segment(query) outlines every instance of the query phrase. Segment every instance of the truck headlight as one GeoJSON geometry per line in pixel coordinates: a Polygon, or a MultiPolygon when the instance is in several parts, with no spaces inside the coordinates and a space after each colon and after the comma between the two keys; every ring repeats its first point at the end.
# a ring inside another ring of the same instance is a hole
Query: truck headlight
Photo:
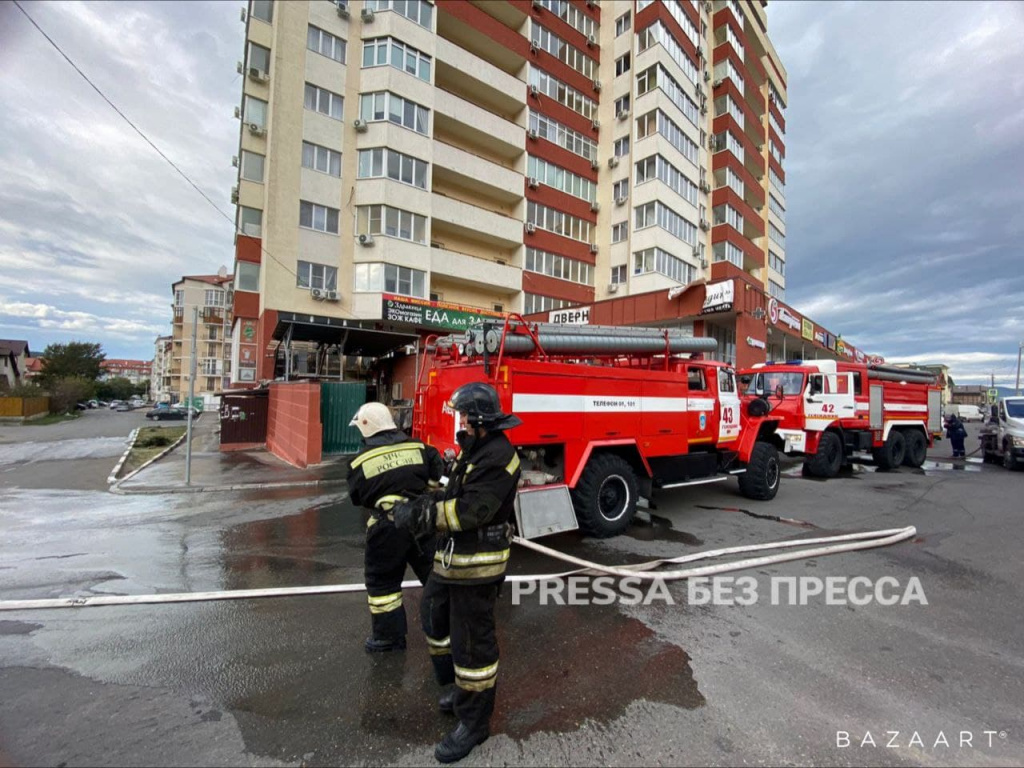
{"type": "Polygon", "coordinates": [[[1014,447],[1020,448],[1024,448],[1024,437],[1013,437],[1012,439],[1014,447]]]}

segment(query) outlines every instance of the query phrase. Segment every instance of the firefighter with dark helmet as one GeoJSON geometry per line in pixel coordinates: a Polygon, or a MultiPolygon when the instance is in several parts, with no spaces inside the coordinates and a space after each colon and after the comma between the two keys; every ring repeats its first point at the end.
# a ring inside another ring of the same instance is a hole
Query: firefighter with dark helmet
{"type": "Polygon", "coordinates": [[[436,449],[419,441],[411,440],[396,427],[389,409],[383,403],[369,402],[360,407],[349,425],[359,428],[365,449],[350,461],[347,476],[350,496],[354,504],[371,510],[366,533],[365,576],[371,620],[372,633],[365,643],[366,652],[401,650],[406,647],[407,622],[401,586],[408,563],[422,583],[426,583],[431,570],[434,547],[432,540],[417,541],[408,530],[400,530],[394,525],[393,509],[395,505],[436,488],[443,471],[443,463],[436,449]]]}
{"type": "Polygon", "coordinates": [[[420,614],[437,680],[446,689],[439,702],[442,711],[454,713],[460,723],[435,748],[435,758],[446,763],[461,759],[489,737],[489,722],[494,709],[499,658],[494,615],[495,604],[510,554],[512,513],[520,474],[518,454],[504,432],[522,423],[516,416],[503,414],[498,393],[487,383],[469,383],[456,390],[449,403],[461,421],[457,438],[460,448],[445,488],[421,500],[396,508],[395,524],[416,531],[438,531],[438,540],[432,572],[424,590],[420,614]]]}

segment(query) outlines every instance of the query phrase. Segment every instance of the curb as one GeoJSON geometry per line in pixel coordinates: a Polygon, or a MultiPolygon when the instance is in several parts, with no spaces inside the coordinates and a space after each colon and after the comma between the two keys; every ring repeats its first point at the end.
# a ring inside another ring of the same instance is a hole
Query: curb
{"type": "Polygon", "coordinates": [[[108,486],[116,482],[118,473],[120,472],[128,456],[133,448],[138,435],[141,428],[135,428],[130,434],[128,438],[128,447],[107,478],[108,486]]]}
{"type": "MultiPolygon", "coordinates": [[[[184,441],[187,436],[187,431],[175,442],[124,477],[112,484],[108,490],[115,492],[121,492],[119,485],[134,476],[147,467],[167,454],[184,441]]],[[[112,477],[116,476],[116,472],[120,470],[120,468],[127,456],[127,451],[119,463],[112,477]]],[[[138,429],[136,429],[136,436],[137,438],[138,429]]],[[[108,483],[112,482],[108,477],[108,483]]],[[[134,437],[132,442],[134,446],[134,437]]]]}
{"type": "Polygon", "coordinates": [[[230,485],[204,486],[155,486],[130,489],[121,488],[119,483],[109,489],[111,492],[123,495],[153,495],[191,493],[200,493],[230,491],[243,491],[311,487],[327,487],[346,484],[345,480],[338,479],[273,483],[246,483],[230,485]]]}

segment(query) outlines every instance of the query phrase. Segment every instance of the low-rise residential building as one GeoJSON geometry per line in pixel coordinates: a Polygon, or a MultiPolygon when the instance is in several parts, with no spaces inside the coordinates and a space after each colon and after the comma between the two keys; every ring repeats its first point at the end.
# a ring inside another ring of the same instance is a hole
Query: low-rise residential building
{"type": "Polygon", "coordinates": [[[223,267],[218,274],[184,276],[172,286],[172,329],[169,367],[163,378],[171,402],[182,402],[188,397],[191,342],[194,328],[196,336],[197,370],[193,396],[204,400],[207,407],[216,406],[222,391],[230,386],[231,329],[232,321],[232,276],[223,267]],[[193,312],[198,307],[198,316],[193,312]]]}
{"type": "Polygon", "coordinates": [[[0,388],[12,388],[22,383],[24,376],[28,369],[28,360],[31,355],[27,341],[0,339],[0,388]]]}
{"type": "Polygon", "coordinates": [[[157,337],[154,346],[154,357],[152,363],[152,374],[150,380],[150,398],[156,402],[171,402],[171,372],[172,354],[174,346],[172,335],[157,337]]]}
{"type": "Polygon", "coordinates": [[[100,366],[101,372],[98,380],[105,381],[115,378],[126,378],[133,384],[137,385],[151,378],[152,368],[152,361],[110,358],[101,362],[100,366]]]}

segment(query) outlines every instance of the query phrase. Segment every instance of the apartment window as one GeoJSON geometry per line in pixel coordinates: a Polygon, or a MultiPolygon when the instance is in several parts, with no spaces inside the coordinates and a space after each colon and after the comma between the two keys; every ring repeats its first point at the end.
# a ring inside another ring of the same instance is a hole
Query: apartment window
{"type": "Polygon", "coordinates": [[[713,218],[716,225],[726,224],[731,226],[741,233],[743,232],[744,221],[741,214],[729,205],[720,205],[713,208],[713,218]]]}
{"type": "Polygon", "coordinates": [[[366,234],[388,236],[423,244],[427,242],[426,227],[427,217],[384,205],[370,205],[357,207],[357,234],[366,234]]]}
{"type": "MultiPolygon", "coordinates": [[[[688,79],[695,84],[700,82],[701,74],[696,65],[689,57],[663,22],[659,20],[638,33],[638,52],[645,51],[655,44],[660,44],[668,53],[670,57],[680,68],[688,79]]],[[[700,44],[694,40],[695,46],[700,50],[700,44]]],[[[672,7],[671,3],[666,3],[666,7],[672,7]]]]}
{"type": "Polygon", "coordinates": [[[426,190],[427,168],[427,163],[423,161],[387,148],[375,148],[359,151],[358,178],[388,178],[418,187],[426,190]]]}
{"type": "Polygon", "coordinates": [[[262,217],[262,210],[251,208],[243,206],[239,206],[239,228],[242,234],[253,237],[261,237],[262,217]]]}
{"type": "Polygon", "coordinates": [[[596,115],[597,103],[577,90],[534,66],[530,66],[529,84],[535,87],[543,94],[589,119],[596,115]]]}
{"type": "Polygon", "coordinates": [[[629,186],[629,178],[616,181],[613,185],[613,193],[612,197],[614,201],[624,200],[628,198],[629,186]]]}
{"type": "Polygon", "coordinates": [[[589,264],[564,256],[533,248],[526,248],[525,270],[580,284],[593,286],[593,268],[589,264]]]}
{"type": "Polygon", "coordinates": [[[741,177],[734,171],[730,168],[726,168],[725,173],[725,181],[727,186],[737,193],[740,198],[743,198],[745,194],[745,184],[741,177]]]}
{"type": "Polygon", "coordinates": [[[733,65],[729,59],[724,59],[714,66],[714,76],[715,80],[730,78],[742,94],[744,92],[745,84],[743,79],[733,65]]]}
{"type": "Polygon", "coordinates": [[[302,149],[302,166],[306,168],[331,175],[337,177],[341,177],[341,153],[303,140],[302,149]]]}
{"type": "Polygon", "coordinates": [[[725,241],[721,241],[712,245],[712,254],[714,262],[728,262],[743,270],[743,253],[741,249],[732,243],[725,241]]]}
{"type": "Polygon", "coordinates": [[[337,267],[303,261],[299,261],[297,272],[297,288],[313,288],[327,290],[337,290],[337,267]]]}
{"type": "Polygon", "coordinates": [[[174,295],[174,307],[183,307],[184,303],[184,290],[175,290],[174,295]]]}
{"type": "Polygon", "coordinates": [[[585,36],[596,34],[596,21],[567,0],[539,0],[541,6],[570,25],[585,36]]]}
{"type": "Polygon", "coordinates": [[[317,111],[334,119],[341,120],[343,112],[343,97],[320,87],[306,83],[304,105],[306,109],[317,111]]]}
{"type": "MultiPolygon", "coordinates": [[[[207,356],[214,357],[217,355],[218,351],[217,345],[212,343],[207,343],[207,356]]],[[[216,339],[216,327],[210,327],[210,339],[216,339]]],[[[211,371],[204,371],[204,373],[211,373],[215,374],[218,373],[214,364],[214,369],[211,371]]],[[[218,361],[203,361],[209,363],[215,363],[218,361]]]]}
{"type": "Polygon", "coordinates": [[[339,230],[339,210],[305,201],[300,201],[300,227],[311,229],[325,233],[338,234],[339,230]]]}
{"type": "Polygon", "coordinates": [[[615,72],[617,77],[624,74],[630,70],[631,62],[631,58],[629,53],[627,53],[615,60],[615,72]]]}
{"type": "Polygon", "coordinates": [[[715,135],[714,144],[717,151],[726,149],[736,156],[742,163],[745,158],[745,153],[744,148],[738,139],[733,135],[731,131],[727,130],[715,135]]]}
{"type": "Polygon", "coordinates": [[[784,181],[779,176],[769,164],[768,173],[771,185],[779,194],[784,196],[784,181]]]}
{"type": "Polygon", "coordinates": [[[354,292],[385,292],[421,298],[425,298],[426,272],[390,264],[376,263],[355,264],[354,273],[354,292]]]}
{"type": "Polygon", "coordinates": [[[530,201],[528,204],[527,221],[542,229],[583,242],[589,242],[591,224],[587,221],[555,209],[530,201]]]}
{"type": "Polygon", "coordinates": [[[260,264],[246,261],[236,261],[235,288],[236,291],[242,291],[259,292],[260,264]]]}
{"type": "Polygon", "coordinates": [[[660,273],[681,284],[687,284],[695,280],[697,271],[694,266],[660,248],[655,247],[642,250],[634,253],[634,275],[655,272],[660,273]]]}
{"type": "Polygon", "coordinates": [[[381,121],[385,120],[425,135],[429,132],[429,110],[409,100],[390,92],[377,92],[360,95],[360,118],[366,122],[381,121]]]}
{"type": "Polygon", "coordinates": [[[785,261],[775,253],[769,249],[769,265],[771,268],[782,276],[785,276],[785,261]]]}
{"type": "Polygon", "coordinates": [[[715,100],[715,108],[716,116],[727,114],[731,115],[741,129],[745,127],[745,116],[743,112],[735,101],[730,95],[727,95],[715,100]]]}
{"type": "Polygon", "coordinates": [[[675,123],[660,110],[655,110],[641,116],[637,120],[637,131],[638,139],[646,138],[657,133],[665,137],[673,147],[694,165],[698,165],[699,155],[699,146],[675,123]]]}
{"type": "Polygon", "coordinates": [[[560,309],[571,306],[573,302],[541,295],[528,293],[524,293],[524,306],[523,315],[560,309]]]}
{"type": "Polygon", "coordinates": [[[270,50],[262,46],[250,42],[248,46],[248,53],[247,60],[249,69],[256,69],[263,73],[268,73],[270,68],[270,50]]]}
{"type": "Polygon", "coordinates": [[[631,27],[631,12],[628,11],[616,19],[615,26],[615,36],[617,37],[628,31],[631,27]]]}
{"type": "Polygon", "coordinates": [[[773,158],[781,165],[784,161],[784,156],[778,145],[773,141],[769,141],[770,152],[773,158]]]}
{"type": "Polygon", "coordinates": [[[694,206],[698,206],[698,188],[693,182],[661,155],[647,157],[636,163],[636,181],[638,185],[651,180],[659,180],[694,206]]]}
{"type": "Polygon", "coordinates": [[[432,29],[433,4],[424,0],[365,0],[365,7],[374,11],[394,11],[427,29],[432,29]]]}
{"type": "Polygon", "coordinates": [[[614,109],[617,116],[624,113],[628,114],[630,107],[630,95],[626,95],[615,100],[614,109]]]}
{"type": "Polygon", "coordinates": [[[611,242],[616,243],[624,241],[628,238],[628,221],[622,221],[612,226],[611,237],[611,242]]]}
{"type": "Polygon", "coordinates": [[[615,284],[626,284],[628,277],[628,265],[624,264],[612,267],[611,270],[610,283],[615,284]]]}
{"type": "Polygon", "coordinates": [[[250,125],[254,124],[261,128],[266,128],[267,122],[267,102],[245,94],[244,101],[244,106],[243,119],[246,124],[250,125]]]}
{"type": "Polygon", "coordinates": [[[553,56],[588,78],[595,78],[597,62],[544,27],[532,20],[530,38],[532,43],[539,48],[549,53],[553,56]]]}
{"type": "Polygon", "coordinates": [[[544,115],[531,111],[529,115],[529,129],[536,132],[539,138],[545,139],[565,149],[589,160],[596,158],[597,146],[596,142],[544,115]]]}
{"type": "Polygon", "coordinates": [[[368,68],[389,65],[428,82],[431,78],[431,57],[400,41],[390,37],[383,37],[363,41],[363,49],[362,68],[368,68]]]}
{"type": "Polygon", "coordinates": [[[224,297],[225,295],[223,290],[211,289],[205,291],[204,306],[209,307],[224,307],[224,297]]]}
{"type": "Polygon", "coordinates": [[[776,132],[781,136],[785,135],[785,131],[776,117],[773,111],[770,108],[768,111],[769,119],[771,124],[774,128],[776,132]]]}
{"type": "Polygon", "coordinates": [[[270,23],[273,21],[273,0],[251,0],[249,13],[251,17],[270,23]]]}
{"type": "Polygon", "coordinates": [[[639,96],[659,87],[669,98],[671,102],[675,105],[692,124],[698,125],[699,115],[699,109],[695,101],[686,94],[680,85],[661,64],[650,67],[637,75],[637,91],[639,96]]]}
{"type": "Polygon", "coordinates": [[[552,187],[589,202],[594,202],[596,194],[596,184],[593,182],[552,163],[531,155],[528,158],[527,176],[535,178],[541,183],[552,187]]]}
{"type": "Polygon", "coordinates": [[[773,280],[769,279],[768,282],[769,294],[773,297],[781,301],[785,301],[785,288],[777,283],[773,280]]]}
{"type": "Polygon", "coordinates": [[[263,183],[264,179],[264,174],[265,156],[263,155],[243,150],[241,157],[241,177],[246,180],[252,181],[258,183],[263,183]]]}
{"type": "Polygon", "coordinates": [[[731,365],[735,366],[736,362],[736,332],[732,329],[707,322],[705,325],[705,332],[707,336],[715,339],[718,343],[717,352],[711,353],[712,357],[731,365]]]}
{"type": "Polygon", "coordinates": [[[785,209],[777,199],[775,196],[769,193],[769,204],[770,210],[774,213],[783,221],[785,220],[785,209]]]}
{"type": "Polygon", "coordinates": [[[659,201],[654,201],[634,209],[636,230],[652,226],[658,226],[679,239],[692,245],[696,244],[697,226],[659,201]]]}
{"type": "Polygon", "coordinates": [[[312,25],[308,25],[307,38],[307,49],[333,59],[340,63],[345,63],[347,52],[347,42],[343,39],[312,25]]]}
{"type": "Polygon", "coordinates": [[[785,248],[785,235],[769,221],[769,238],[783,249],[785,248]]]}
{"type": "Polygon", "coordinates": [[[630,148],[630,140],[628,135],[615,140],[613,147],[613,152],[615,157],[621,157],[629,154],[630,148]]]}

